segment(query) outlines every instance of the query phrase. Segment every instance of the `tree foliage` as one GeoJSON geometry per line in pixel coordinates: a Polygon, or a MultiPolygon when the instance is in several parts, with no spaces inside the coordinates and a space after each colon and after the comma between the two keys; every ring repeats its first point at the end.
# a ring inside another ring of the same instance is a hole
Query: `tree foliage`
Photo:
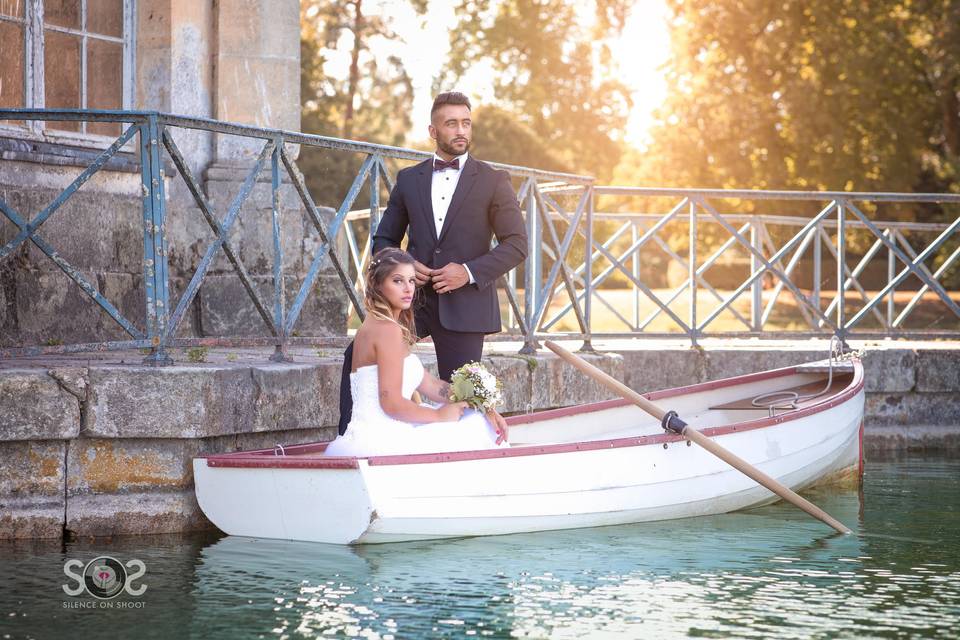
{"type": "MultiPolygon", "coordinates": [[[[562,0],[458,0],[455,10],[460,20],[451,35],[451,51],[448,69],[436,80],[435,90],[453,87],[475,65],[488,64],[495,76],[493,90],[500,113],[511,113],[520,125],[530,130],[559,161],[577,171],[593,173],[601,180],[609,179],[620,158],[622,136],[632,102],[627,86],[607,73],[613,63],[603,38],[621,31],[632,3],[625,0],[601,0],[593,4],[594,16],[591,25],[578,13],[575,4],[562,0]]],[[[521,149],[518,156],[508,158],[512,162],[530,165],[521,149]]]]}
{"type": "Polygon", "coordinates": [[[511,113],[493,105],[484,105],[473,110],[474,128],[474,137],[471,153],[484,160],[509,164],[514,164],[552,171],[565,172],[572,172],[573,168],[560,158],[549,145],[545,143],[537,133],[523,124],[511,113]]]}
{"type": "Polygon", "coordinates": [[[669,66],[669,98],[660,110],[642,179],[664,185],[780,189],[785,188],[878,191],[959,191],[958,160],[960,148],[960,2],[954,0],[783,0],[774,4],[763,0],[671,0],[673,56],[669,66]]]}
{"type": "MultiPolygon", "coordinates": [[[[400,37],[392,30],[389,19],[378,15],[364,13],[363,0],[332,2],[325,0],[305,0],[301,5],[301,129],[308,133],[401,146],[411,125],[410,113],[413,101],[413,85],[399,57],[389,55],[379,60],[370,48],[376,40],[396,40],[400,37]],[[331,73],[330,62],[337,48],[349,46],[350,64],[346,77],[337,77],[331,73]]],[[[362,161],[358,154],[304,147],[298,163],[305,174],[311,191],[322,204],[338,204],[349,187],[362,161]]],[[[426,11],[426,0],[409,0],[412,7],[420,13],[426,11]]]]}

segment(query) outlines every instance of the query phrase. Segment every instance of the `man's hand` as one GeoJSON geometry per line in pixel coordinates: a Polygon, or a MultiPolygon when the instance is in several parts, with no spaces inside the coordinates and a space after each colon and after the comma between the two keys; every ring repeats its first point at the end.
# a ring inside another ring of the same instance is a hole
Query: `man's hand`
{"type": "Polygon", "coordinates": [[[431,275],[433,283],[433,287],[437,293],[442,294],[455,290],[463,286],[469,282],[469,277],[466,269],[462,264],[454,263],[449,263],[441,269],[432,270],[431,275]]]}
{"type": "Polygon", "coordinates": [[[430,282],[432,270],[428,267],[418,261],[414,261],[415,273],[415,278],[417,286],[422,286],[430,282]]]}

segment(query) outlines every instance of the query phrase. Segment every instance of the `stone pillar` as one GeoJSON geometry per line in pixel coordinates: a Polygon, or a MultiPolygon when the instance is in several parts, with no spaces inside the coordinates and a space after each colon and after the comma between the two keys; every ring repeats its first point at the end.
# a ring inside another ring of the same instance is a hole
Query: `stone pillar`
{"type": "MultiPolygon", "coordinates": [[[[273,128],[300,131],[300,4],[295,0],[220,0],[216,5],[214,45],[215,91],[214,117],[220,120],[273,128]]],[[[246,166],[255,159],[262,146],[255,141],[234,136],[218,135],[215,144],[215,167],[246,166]]]]}
{"type": "MultiPolygon", "coordinates": [[[[212,53],[215,49],[215,11],[212,3],[189,0],[140,0],[138,4],[136,64],[137,62],[137,108],[198,117],[215,117],[213,100],[215,60],[212,53]]],[[[213,136],[207,132],[192,130],[176,130],[174,137],[179,148],[194,172],[198,173],[207,167],[213,159],[213,136]]],[[[174,186],[173,199],[180,195],[180,187],[174,186]]]]}

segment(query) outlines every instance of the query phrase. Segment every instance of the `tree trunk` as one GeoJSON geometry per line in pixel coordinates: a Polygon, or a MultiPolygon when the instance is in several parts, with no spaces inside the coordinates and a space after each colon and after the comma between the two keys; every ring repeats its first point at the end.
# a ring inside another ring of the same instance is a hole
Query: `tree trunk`
{"type": "Polygon", "coordinates": [[[352,29],[354,36],[354,44],[352,52],[350,65],[346,106],[343,127],[343,137],[349,140],[352,136],[354,113],[354,103],[359,77],[358,61],[362,46],[363,16],[361,6],[363,0],[355,0],[353,4],[355,9],[354,22],[352,29]]]}
{"type": "Polygon", "coordinates": [[[960,78],[956,77],[945,83],[943,103],[943,128],[946,151],[950,155],[955,157],[960,156],[960,94],[960,78]]]}

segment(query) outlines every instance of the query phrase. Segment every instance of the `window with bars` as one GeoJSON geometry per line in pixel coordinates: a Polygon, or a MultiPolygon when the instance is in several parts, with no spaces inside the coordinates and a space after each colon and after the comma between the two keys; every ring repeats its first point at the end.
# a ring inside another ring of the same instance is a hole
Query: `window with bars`
{"type": "MultiPolygon", "coordinates": [[[[0,0],[0,92],[0,107],[116,109],[131,108],[134,83],[132,62],[133,0],[0,0]]],[[[119,125],[110,123],[52,122],[46,124],[47,129],[106,135],[119,135],[119,125]]]]}

